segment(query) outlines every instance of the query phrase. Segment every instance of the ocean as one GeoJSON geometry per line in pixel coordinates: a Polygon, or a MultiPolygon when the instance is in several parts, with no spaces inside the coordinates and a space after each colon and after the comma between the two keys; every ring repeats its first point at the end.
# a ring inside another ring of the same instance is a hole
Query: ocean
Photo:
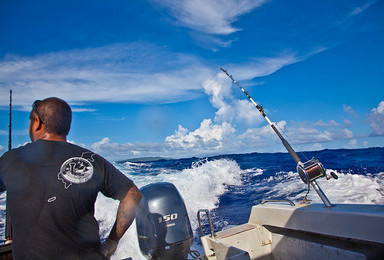
{"type": "MultiPolygon", "coordinates": [[[[251,153],[249,154],[223,155],[214,157],[200,158],[171,159],[145,162],[117,162],[113,164],[134,181],[139,188],[152,183],[161,182],[169,182],[174,184],[184,199],[194,234],[194,242],[192,248],[203,254],[200,242],[200,233],[197,220],[197,213],[199,209],[209,209],[215,232],[235,225],[247,223],[252,205],[260,203],[265,199],[289,199],[296,203],[300,202],[306,195],[308,188],[301,180],[296,171],[296,165],[288,153],[251,153]]],[[[322,178],[317,181],[330,201],[334,204],[384,204],[384,148],[371,148],[367,149],[345,149],[298,153],[303,162],[315,157],[324,165],[328,174],[332,171],[338,175],[338,180],[322,178]]],[[[114,223],[118,202],[99,194],[95,208],[95,215],[99,222],[102,240],[108,235],[110,229],[114,223]]],[[[134,260],[145,259],[140,252],[137,239],[135,222],[123,237],[116,252],[112,259],[123,259],[131,256],[134,260]]],[[[0,198],[0,235],[4,235],[4,193],[0,198]]],[[[315,191],[311,188],[307,198],[314,203],[322,203],[315,191]]],[[[205,232],[209,232],[208,226],[205,222],[205,232]]]]}

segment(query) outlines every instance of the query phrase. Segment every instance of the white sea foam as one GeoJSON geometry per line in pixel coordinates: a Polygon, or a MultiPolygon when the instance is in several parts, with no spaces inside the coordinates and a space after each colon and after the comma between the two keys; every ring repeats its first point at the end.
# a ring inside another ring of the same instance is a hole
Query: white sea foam
{"type": "Polygon", "coordinates": [[[129,162],[125,162],[123,165],[124,169],[128,172],[142,169],[143,168],[147,168],[151,167],[152,164],[150,163],[141,163],[129,162]]]}
{"type": "MultiPolygon", "coordinates": [[[[318,179],[317,182],[324,192],[330,201],[334,204],[384,204],[384,173],[374,174],[376,175],[367,174],[366,176],[347,173],[338,173],[333,170],[327,170],[327,174],[332,171],[337,173],[338,177],[338,180],[333,179],[327,180],[324,178],[318,179]]],[[[307,187],[300,179],[297,173],[292,172],[275,175],[271,177],[270,182],[274,179],[280,179],[280,182],[277,183],[267,195],[271,197],[278,197],[287,198],[295,201],[299,201],[303,199],[307,191],[307,187]],[[302,189],[302,193],[296,193],[302,189]]],[[[310,187],[310,192],[307,198],[315,203],[323,203],[312,187],[310,187]]]]}
{"type": "MultiPolygon", "coordinates": [[[[196,216],[198,209],[213,209],[217,206],[219,196],[226,192],[228,185],[241,185],[241,170],[239,166],[236,162],[225,159],[213,160],[215,161],[202,160],[192,165],[192,167],[181,171],[168,171],[155,176],[131,175],[127,175],[140,187],[151,183],[162,182],[169,182],[175,185],[183,198],[187,208],[193,231],[198,227],[197,218],[196,216]]],[[[95,215],[100,223],[100,233],[105,237],[108,233],[114,222],[118,203],[101,195],[97,198],[95,215]]],[[[120,242],[118,249],[112,259],[122,259],[130,256],[134,259],[145,259],[140,252],[137,239],[135,223],[134,222],[120,242]]]]}

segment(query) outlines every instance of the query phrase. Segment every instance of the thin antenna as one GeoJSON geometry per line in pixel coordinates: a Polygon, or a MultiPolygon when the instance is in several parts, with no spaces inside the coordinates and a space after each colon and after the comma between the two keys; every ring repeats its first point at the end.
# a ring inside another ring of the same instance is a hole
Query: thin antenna
{"type": "MultiPolygon", "coordinates": [[[[12,239],[12,233],[11,222],[8,207],[8,199],[6,202],[6,218],[5,235],[6,241],[11,241],[12,239]]],[[[12,148],[12,90],[10,90],[10,94],[9,115],[9,136],[8,149],[11,150],[12,148]]]]}
{"type": "Polygon", "coordinates": [[[12,148],[12,90],[10,90],[10,95],[9,112],[9,137],[8,146],[8,150],[11,150],[12,148]]]}

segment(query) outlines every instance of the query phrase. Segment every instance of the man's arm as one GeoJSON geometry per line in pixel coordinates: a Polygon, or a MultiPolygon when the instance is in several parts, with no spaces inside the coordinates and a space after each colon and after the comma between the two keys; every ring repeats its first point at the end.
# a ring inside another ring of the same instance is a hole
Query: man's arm
{"type": "Polygon", "coordinates": [[[132,223],[136,215],[137,210],[142,197],[141,193],[135,184],[128,191],[123,199],[120,201],[117,213],[116,220],[112,229],[106,241],[102,245],[102,252],[105,256],[109,258],[115,252],[118,243],[121,238],[132,223]]]}

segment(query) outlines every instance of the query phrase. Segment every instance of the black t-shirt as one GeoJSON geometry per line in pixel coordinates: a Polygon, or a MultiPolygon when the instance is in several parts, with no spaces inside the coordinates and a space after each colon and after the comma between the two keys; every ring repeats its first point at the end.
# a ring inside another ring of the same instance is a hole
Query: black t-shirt
{"type": "Polygon", "coordinates": [[[7,190],[7,203],[12,223],[13,241],[13,255],[15,259],[102,259],[100,252],[99,227],[94,215],[94,204],[99,191],[109,198],[122,199],[126,193],[133,185],[132,181],[120,172],[110,163],[98,155],[78,146],[65,142],[38,140],[38,141],[10,151],[4,154],[0,159],[0,191],[7,190]]]}

